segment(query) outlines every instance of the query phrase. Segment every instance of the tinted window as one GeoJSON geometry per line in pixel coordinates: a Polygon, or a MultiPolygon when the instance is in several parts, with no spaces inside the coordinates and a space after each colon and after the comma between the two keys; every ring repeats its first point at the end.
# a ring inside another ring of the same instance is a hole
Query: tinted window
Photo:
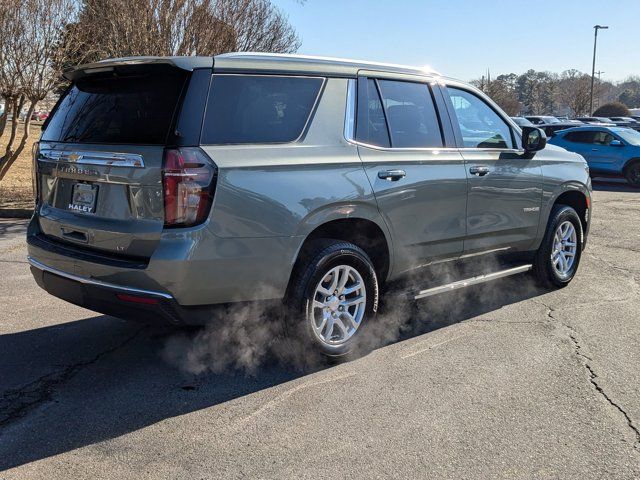
{"type": "Polygon", "coordinates": [[[454,88],[447,88],[456,115],[465,147],[476,148],[513,148],[513,143],[509,126],[491,107],[478,97],[466,91],[454,88]]]}
{"type": "Polygon", "coordinates": [[[228,75],[214,75],[208,101],[202,137],[202,144],[282,143],[294,141],[301,135],[309,117],[323,82],[322,78],[275,76],[228,75]]]}
{"type": "Polygon", "coordinates": [[[397,81],[378,80],[380,91],[389,127],[392,147],[397,148],[410,148],[443,147],[443,142],[438,120],[429,88],[426,84],[397,81]]]}
{"type": "Polygon", "coordinates": [[[186,77],[183,72],[164,70],[154,73],[128,77],[112,77],[81,80],[74,84],[59,104],[42,137],[46,141],[117,144],[163,144],[166,139],[186,77]]]}
{"type": "Polygon", "coordinates": [[[358,81],[358,106],[356,132],[356,139],[360,142],[370,145],[385,147],[390,147],[390,141],[382,103],[378,91],[375,80],[370,79],[358,81]]]}
{"type": "Polygon", "coordinates": [[[595,133],[597,132],[591,131],[576,131],[572,132],[568,132],[564,137],[565,140],[576,143],[583,143],[590,144],[594,143],[595,139],[595,133]]]}

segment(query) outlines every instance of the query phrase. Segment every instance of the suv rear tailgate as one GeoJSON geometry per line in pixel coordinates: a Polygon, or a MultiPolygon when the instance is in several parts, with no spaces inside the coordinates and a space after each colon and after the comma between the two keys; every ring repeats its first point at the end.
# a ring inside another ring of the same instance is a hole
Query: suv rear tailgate
{"type": "Polygon", "coordinates": [[[150,63],[117,64],[93,69],[81,69],[82,74],[73,76],[75,81],[58,104],[46,126],[36,156],[36,173],[38,192],[38,218],[41,232],[50,239],[108,253],[139,258],[150,258],[160,240],[164,223],[164,206],[162,184],[163,153],[168,142],[175,142],[177,119],[188,92],[191,72],[167,63],[157,63],[150,59],[150,63]]]}
{"type": "Polygon", "coordinates": [[[54,144],[42,143],[38,154],[39,214],[39,225],[44,234],[59,240],[105,251],[113,252],[135,257],[150,257],[161,235],[164,216],[161,177],[163,146],[134,146],[126,145],[92,146],[73,144],[54,144]]]}

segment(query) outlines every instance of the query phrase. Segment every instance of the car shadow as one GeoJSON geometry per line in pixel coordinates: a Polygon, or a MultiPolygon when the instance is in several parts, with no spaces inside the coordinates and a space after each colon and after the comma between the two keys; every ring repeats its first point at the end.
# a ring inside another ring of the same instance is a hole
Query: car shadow
{"type": "Polygon", "coordinates": [[[598,177],[592,178],[592,186],[593,190],[598,191],[623,192],[636,193],[640,193],[640,189],[630,186],[624,179],[614,178],[598,177]]]}
{"type": "MultiPolygon", "coordinates": [[[[143,326],[104,316],[95,316],[78,321],[0,336],[0,364],[5,372],[0,378],[0,471],[124,435],[161,421],[218,405],[301,377],[333,366],[326,364],[297,369],[270,356],[250,375],[243,371],[229,370],[222,373],[187,374],[164,360],[161,351],[168,340],[184,333],[160,327],[143,326]]],[[[395,329],[371,347],[378,348],[430,332],[545,293],[534,286],[528,275],[520,275],[454,293],[444,294],[419,303],[397,300],[387,304],[380,318],[386,328],[395,329]]]]}

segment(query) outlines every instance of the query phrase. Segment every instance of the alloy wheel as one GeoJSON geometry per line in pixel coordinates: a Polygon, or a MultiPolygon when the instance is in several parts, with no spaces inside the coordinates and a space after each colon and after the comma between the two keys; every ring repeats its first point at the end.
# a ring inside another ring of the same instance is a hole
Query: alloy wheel
{"type": "Polygon", "coordinates": [[[310,321],[313,332],[320,342],[333,347],[344,344],[354,335],[360,326],[365,312],[367,299],[365,283],[361,275],[354,267],[347,265],[339,265],[329,270],[322,278],[316,287],[314,294],[310,321]]]}

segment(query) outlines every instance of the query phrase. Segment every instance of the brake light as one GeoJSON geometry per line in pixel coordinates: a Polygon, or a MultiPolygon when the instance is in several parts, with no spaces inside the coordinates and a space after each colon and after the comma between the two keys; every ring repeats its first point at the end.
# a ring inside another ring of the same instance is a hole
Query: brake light
{"type": "Polygon", "coordinates": [[[210,210],[214,194],[217,167],[200,148],[182,148],[180,149],[165,149],[162,175],[165,217],[165,227],[182,227],[198,225],[206,220],[210,210]]]}

